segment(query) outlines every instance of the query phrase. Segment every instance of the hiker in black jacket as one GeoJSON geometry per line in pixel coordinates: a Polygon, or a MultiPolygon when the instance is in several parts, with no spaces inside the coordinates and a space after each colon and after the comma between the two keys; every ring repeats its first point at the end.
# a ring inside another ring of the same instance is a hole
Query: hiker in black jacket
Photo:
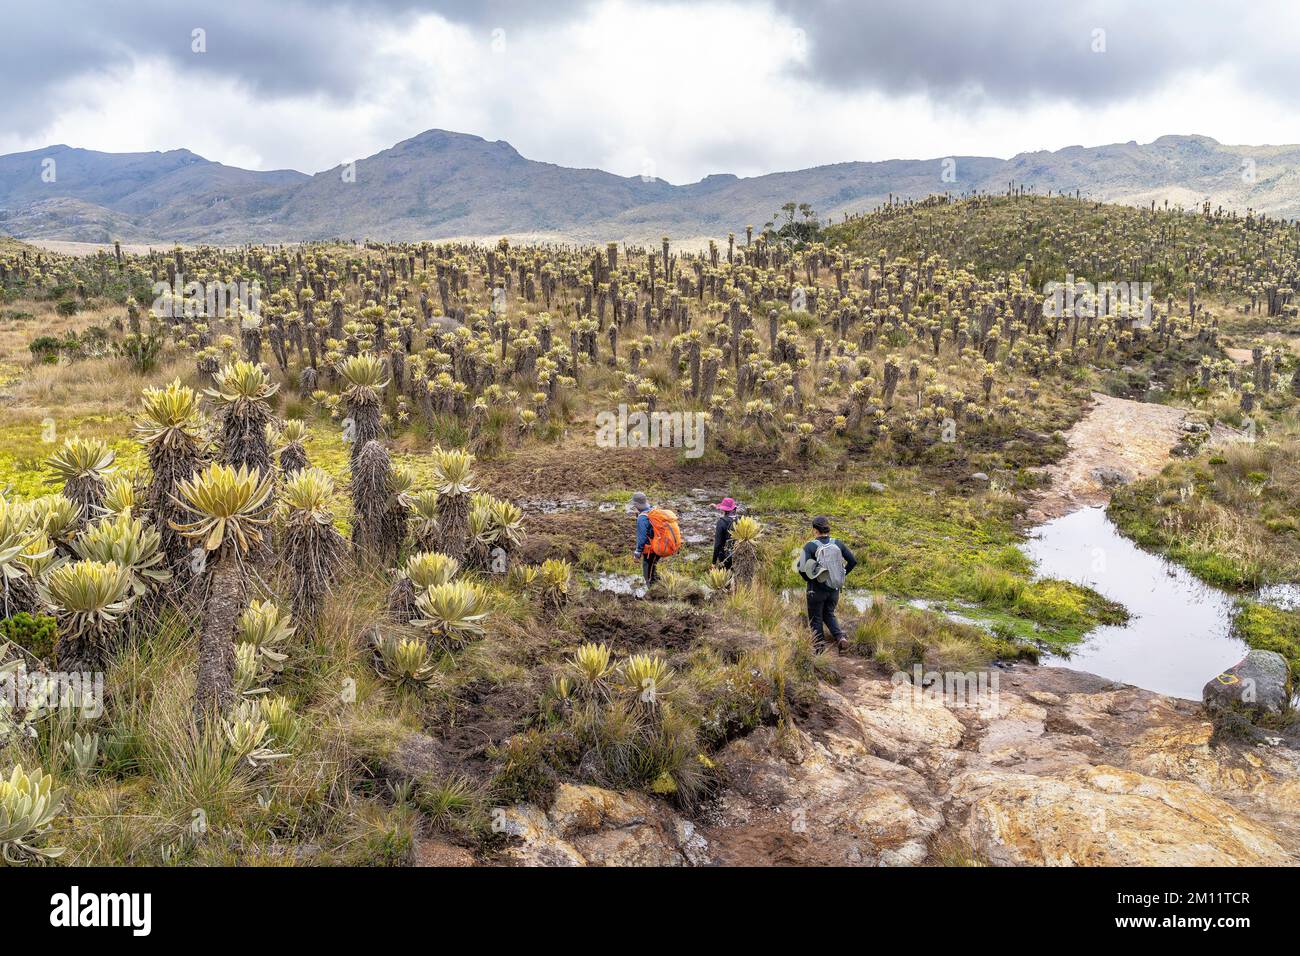
{"type": "Polygon", "coordinates": [[[716,522],[715,529],[713,553],[711,562],[713,566],[725,568],[729,570],[732,566],[732,534],[738,515],[738,506],[733,498],[726,497],[712,507],[721,512],[716,522]]]}
{"type": "Polygon", "coordinates": [[[836,546],[843,559],[845,577],[856,567],[857,561],[850,549],[841,541],[831,538],[829,518],[817,515],[811,523],[816,535],[802,550],[798,571],[807,583],[806,597],[809,622],[813,637],[815,650],[822,651],[826,645],[825,633],[828,629],[842,654],[846,649],[848,642],[835,615],[842,579],[837,586],[825,568],[820,567],[817,558],[818,550],[827,544],[836,546]]]}

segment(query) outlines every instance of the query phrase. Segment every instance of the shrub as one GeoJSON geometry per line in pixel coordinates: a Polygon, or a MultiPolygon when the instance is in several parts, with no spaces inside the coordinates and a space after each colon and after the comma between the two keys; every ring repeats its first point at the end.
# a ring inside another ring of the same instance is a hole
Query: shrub
{"type": "Polygon", "coordinates": [[[57,362],[64,344],[62,340],[54,336],[42,335],[33,340],[28,347],[34,361],[46,364],[53,364],[57,362]]]}
{"type": "Polygon", "coordinates": [[[153,371],[157,366],[165,345],[165,339],[161,334],[147,333],[134,333],[126,336],[117,348],[119,354],[127,359],[131,368],[136,374],[143,375],[153,371]]]}
{"type": "Polygon", "coordinates": [[[51,658],[57,639],[57,624],[55,618],[41,614],[32,615],[26,612],[21,612],[0,621],[0,637],[23,648],[35,657],[47,660],[51,658]]]}

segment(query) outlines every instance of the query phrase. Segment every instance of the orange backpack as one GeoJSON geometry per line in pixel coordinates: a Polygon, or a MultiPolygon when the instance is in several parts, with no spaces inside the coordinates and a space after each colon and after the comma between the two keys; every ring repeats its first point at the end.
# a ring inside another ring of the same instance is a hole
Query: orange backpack
{"type": "Polygon", "coordinates": [[[677,553],[681,545],[681,535],[676,514],[669,509],[653,508],[646,513],[653,530],[653,536],[648,543],[648,549],[657,556],[666,557],[677,553]]]}

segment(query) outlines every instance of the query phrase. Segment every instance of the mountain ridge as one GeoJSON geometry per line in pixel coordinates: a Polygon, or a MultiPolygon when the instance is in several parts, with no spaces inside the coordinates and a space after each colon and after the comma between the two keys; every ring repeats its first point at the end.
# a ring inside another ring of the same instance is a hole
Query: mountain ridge
{"type": "Polygon", "coordinates": [[[679,241],[718,238],[767,221],[786,201],[808,202],[824,220],[870,209],[891,197],[909,199],[940,192],[1000,192],[1012,183],[1042,192],[1076,192],[1107,201],[1193,205],[1205,200],[1243,212],[1248,208],[1287,218],[1300,217],[1300,145],[1228,146],[1200,134],[1167,134],[1155,140],[1021,152],[1009,159],[975,156],[842,162],[744,177],[720,171],[683,186],[643,176],[626,177],[595,168],[574,168],[523,157],[509,142],[435,128],[426,130],[364,158],[310,175],[294,170],[248,170],[219,163],[185,149],[114,154],[62,144],[0,156],[0,234],[43,240],[206,243],[275,242],[343,237],[404,240],[506,235],[586,241],[656,242],[665,234],[679,241]]]}

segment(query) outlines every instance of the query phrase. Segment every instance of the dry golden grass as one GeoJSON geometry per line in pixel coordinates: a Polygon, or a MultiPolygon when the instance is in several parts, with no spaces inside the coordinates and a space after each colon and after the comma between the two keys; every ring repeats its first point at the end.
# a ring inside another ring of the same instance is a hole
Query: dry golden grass
{"type": "Polygon", "coordinates": [[[40,419],[47,415],[83,416],[94,415],[116,416],[134,413],[136,397],[143,388],[163,384],[175,378],[188,380],[194,376],[193,360],[185,354],[169,353],[154,371],[144,375],[135,373],[124,358],[94,358],[71,363],[36,364],[25,370],[22,378],[11,390],[12,399],[0,412],[12,421],[28,418],[40,419]]]}
{"type": "Polygon", "coordinates": [[[95,325],[108,327],[115,316],[123,317],[126,310],[117,306],[98,306],[84,309],[71,316],[65,316],[58,313],[55,302],[24,299],[0,309],[0,364],[27,365],[32,357],[28,347],[32,340],[45,335],[64,337],[70,333],[80,333],[95,325]]]}

